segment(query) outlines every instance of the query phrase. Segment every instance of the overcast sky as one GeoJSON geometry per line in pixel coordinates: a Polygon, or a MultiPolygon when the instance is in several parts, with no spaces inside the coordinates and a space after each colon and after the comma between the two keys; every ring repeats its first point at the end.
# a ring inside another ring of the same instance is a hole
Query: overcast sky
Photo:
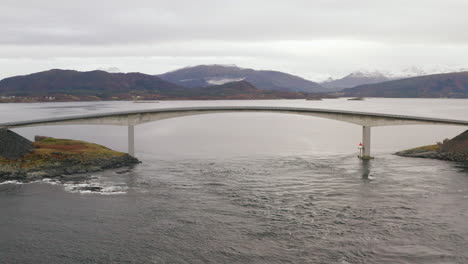
{"type": "Polygon", "coordinates": [[[299,75],[312,80],[321,80],[329,76],[339,77],[353,71],[364,69],[371,70],[398,71],[411,66],[431,67],[468,68],[468,0],[462,0],[231,0],[126,0],[83,0],[75,1],[53,0],[0,0],[0,78],[56,68],[90,70],[101,68],[116,67],[124,72],[137,71],[152,74],[162,73],[182,67],[203,64],[235,64],[241,67],[278,70],[299,75]]]}

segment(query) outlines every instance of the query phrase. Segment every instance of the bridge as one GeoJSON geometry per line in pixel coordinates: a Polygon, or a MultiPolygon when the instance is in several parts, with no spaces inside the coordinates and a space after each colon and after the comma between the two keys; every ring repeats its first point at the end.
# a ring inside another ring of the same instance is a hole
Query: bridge
{"type": "Polygon", "coordinates": [[[323,118],[341,121],[362,126],[363,157],[370,157],[371,153],[371,127],[382,126],[409,125],[437,125],[468,126],[468,121],[424,117],[360,112],[352,111],[306,108],[282,107],[260,107],[252,106],[232,107],[223,106],[219,107],[196,107],[174,108],[167,108],[106,113],[76,116],[52,118],[13,122],[0,123],[0,128],[7,129],[38,126],[61,125],[109,125],[128,126],[128,153],[133,156],[135,155],[134,139],[134,126],[141,124],[161,120],[186,116],[223,113],[240,112],[263,112],[287,114],[296,114],[323,118]]]}

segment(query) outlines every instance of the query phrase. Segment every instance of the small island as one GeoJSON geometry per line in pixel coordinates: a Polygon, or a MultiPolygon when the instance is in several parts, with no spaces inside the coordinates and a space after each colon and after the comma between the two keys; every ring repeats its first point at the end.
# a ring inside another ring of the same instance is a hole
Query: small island
{"type": "Polygon", "coordinates": [[[446,139],[442,142],[432,145],[420,147],[402,151],[395,153],[397,155],[406,157],[427,158],[460,162],[468,162],[468,129],[466,131],[457,136],[452,139],[446,139]]]}
{"type": "Polygon", "coordinates": [[[72,174],[79,174],[102,171],[108,169],[113,169],[131,166],[140,163],[139,160],[125,153],[114,151],[101,145],[75,140],[36,136],[35,142],[31,142],[13,132],[8,130],[1,133],[10,143],[16,141],[14,148],[10,147],[8,155],[0,155],[0,180],[15,180],[24,182],[28,182],[45,178],[59,178],[72,174]]]}

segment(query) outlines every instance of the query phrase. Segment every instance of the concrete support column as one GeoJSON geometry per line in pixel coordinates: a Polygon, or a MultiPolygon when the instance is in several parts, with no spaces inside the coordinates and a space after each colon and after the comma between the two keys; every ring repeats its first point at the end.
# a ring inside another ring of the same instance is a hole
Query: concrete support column
{"type": "Polygon", "coordinates": [[[370,157],[371,141],[371,127],[369,126],[363,126],[362,142],[363,144],[363,156],[365,156],[370,157]]]}
{"type": "Polygon", "coordinates": [[[128,125],[128,154],[134,157],[135,155],[135,147],[134,142],[135,144],[134,135],[134,125],[128,125]]]}

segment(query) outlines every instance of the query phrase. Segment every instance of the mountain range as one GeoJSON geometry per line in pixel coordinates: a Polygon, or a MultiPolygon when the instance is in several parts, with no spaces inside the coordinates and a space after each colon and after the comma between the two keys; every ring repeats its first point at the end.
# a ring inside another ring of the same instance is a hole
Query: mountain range
{"type": "Polygon", "coordinates": [[[65,101],[94,100],[119,100],[152,99],[268,99],[291,98],[304,98],[305,94],[295,92],[259,89],[246,81],[238,81],[204,87],[193,87],[189,88],[163,80],[157,76],[138,73],[112,73],[98,70],[86,72],[67,70],[54,69],[52,70],[21,76],[7,78],[0,81],[0,94],[4,100],[23,101],[28,98],[34,101],[51,100],[65,101]]]}
{"type": "Polygon", "coordinates": [[[13,95],[18,96],[41,96],[57,94],[91,95],[106,98],[109,96],[121,93],[138,92],[157,92],[183,88],[175,84],[163,80],[155,76],[138,73],[112,73],[98,70],[86,72],[82,72],[73,70],[66,70],[54,69],[48,71],[40,72],[22,76],[17,76],[4,79],[0,81],[0,94],[7,96],[13,95]]]}
{"type": "Polygon", "coordinates": [[[241,99],[320,98],[338,95],[360,97],[435,97],[468,98],[468,72],[443,73],[395,80],[377,72],[366,73],[356,72],[337,80],[325,82],[330,88],[324,88],[318,84],[293,75],[275,71],[260,71],[233,66],[211,65],[199,65],[159,75],[151,75],[140,73],[115,73],[99,70],[85,72],[57,69],[20,76],[7,78],[0,81],[0,102],[61,101],[100,100],[191,99],[241,99]],[[347,86],[355,86],[351,88],[340,89],[347,86]]]}
{"type": "Polygon", "coordinates": [[[331,78],[326,81],[321,83],[321,85],[327,88],[337,90],[341,90],[341,89],[354,87],[359,85],[368,84],[378,83],[388,81],[393,79],[388,77],[381,73],[377,71],[373,72],[357,71],[343,77],[339,79],[331,79],[331,78]]]}
{"type": "Polygon", "coordinates": [[[204,87],[236,81],[244,80],[252,84],[257,88],[263,90],[287,91],[294,92],[305,92],[309,93],[320,92],[325,92],[330,91],[317,83],[307,80],[297,76],[277,71],[256,70],[224,65],[198,65],[200,66],[188,67],[158,75],[162,79],[186,87],[204,87]]]}
{"type": "Polygon", "coordinates": [[[324,87],[334,90],[338,90],[355,87],[361,85],[378,83],[395,80],[428,75],[437,74],[456,72],[461,72],[468,71],[468,68],[456,68],[436,66],[432,67],[422,67],[412,66],[396,72],[382,72],[377,70],[371,71],[362,70],[353,72],[341,78],[336,79],[330,78],[326,81],[319,83],[324,87]]]}
{"type": "Polygon", "coordinates": [[[345,89],[342,92],[344,96],[362,97],[385,97],[408,98],[438,98],[442,97],[451,98],[468,98],[468,71],[466,72],[460,72],[437,74],[415,77],[372,84],[367,84],[345,89]]]}

